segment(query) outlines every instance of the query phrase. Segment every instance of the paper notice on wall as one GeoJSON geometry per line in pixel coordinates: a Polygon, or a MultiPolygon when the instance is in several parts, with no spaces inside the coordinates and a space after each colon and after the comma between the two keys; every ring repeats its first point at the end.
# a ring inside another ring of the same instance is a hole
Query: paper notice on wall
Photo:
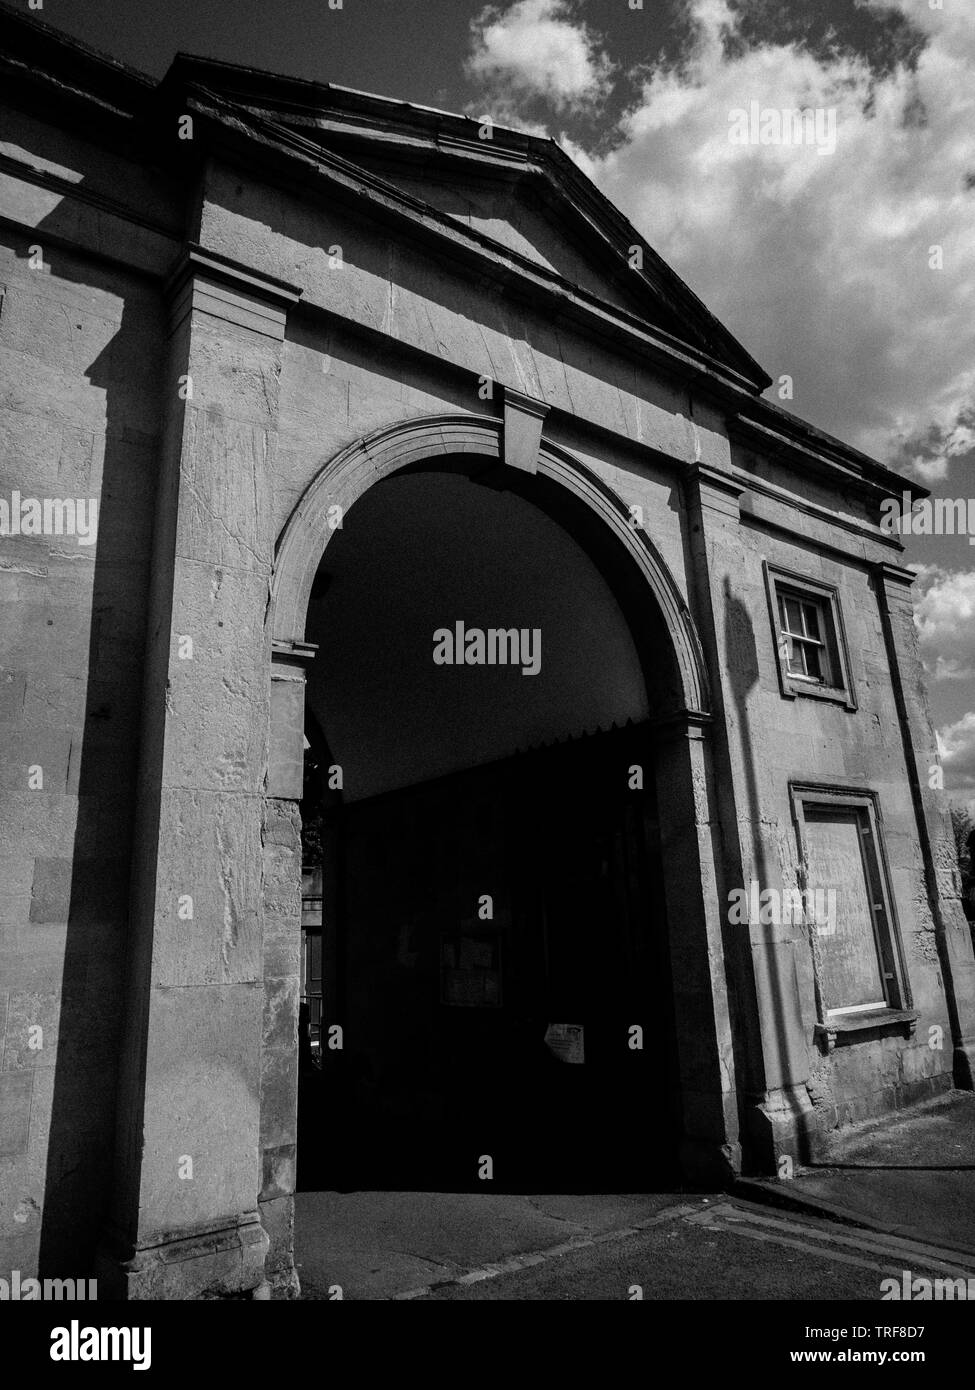
{"type": "Polygon", "coordinates": [[[583,1025],[559,1024],[550,1024],[546,1030],[544,1041],[551,1052],[563,1062],[578,1065],[584,1063],[584,1029],[583,1025]]]}

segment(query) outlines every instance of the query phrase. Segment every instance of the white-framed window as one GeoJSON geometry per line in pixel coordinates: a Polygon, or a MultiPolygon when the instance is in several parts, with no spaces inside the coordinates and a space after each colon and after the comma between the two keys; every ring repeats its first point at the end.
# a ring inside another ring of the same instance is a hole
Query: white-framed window
{"type": "Polygon", "coordinates": [[[849,672],[849,662],[837,588],[766,563],[765,570],[769,607],[772,619],[781,693],[788,698],[807,695],[843,703],[848,709],[856,709],[856,703],[849,672]]]}
{"type": "Polygon", "coordinates": [[[828,686],[833,685],[828,649],[823,635],[827,628],[828,619],[821,600],[780,589],[777,594],[779,607],[780,631],[788,673],[792,678],[828,686]]]}

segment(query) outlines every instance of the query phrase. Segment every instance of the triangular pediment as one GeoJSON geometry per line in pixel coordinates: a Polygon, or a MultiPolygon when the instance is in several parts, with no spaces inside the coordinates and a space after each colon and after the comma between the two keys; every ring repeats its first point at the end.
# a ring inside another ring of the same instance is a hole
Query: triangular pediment
{"type": "Polygon", "coordinates": [[[460,225],[475,231],[617,308],[646,315],[650,310],[654,319],[671,332],[677,332],[677,321],[643,295],[636,297],[627,281],[628,268],[622,258],[609,259],[598,247],[586,246],[579,236],[582,229],[569,227],[564,210],[553,204],[543,180],[495,178],[464,174],[462,168],[413,168],[359,151],[357,161],[408,194],[454,219],[460,225]]]}
{"type": "Polygon", "coordinates": [[[229,64],[179,55],[168,77],[203,89],[245,110],[252,117],[322,149],[414,206],[469,232],[488,248],[495,247],[608,308],[628,315],[713,358],[760,392],[771,379],[554,141],[498,127],[488,133],[477,120],[335,86],[285,78],[229,64]]]}

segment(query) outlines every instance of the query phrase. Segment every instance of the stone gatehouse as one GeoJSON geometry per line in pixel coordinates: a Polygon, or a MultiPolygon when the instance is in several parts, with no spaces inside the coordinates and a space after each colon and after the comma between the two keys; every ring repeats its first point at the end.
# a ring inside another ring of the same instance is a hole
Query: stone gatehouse
{"type": "Polygon", "coordinates": [[[916,657],[909,569],[880,509],[912,484],[766,400],[770,377],[552,142],[403,103],[181,55],[160,84],[4,11],[0,151],[0,364],[3,812],[0,948],[0,1272],[98,1278],[100,1294],[140,1298],[291,1289],[295,1171],[320,1184],[484,1183],[544,1185],[722,1181],[814,1155],[837,1126],[971,1083],[975,974],[949,832],[930,782],[937,755],[916,657]]]}

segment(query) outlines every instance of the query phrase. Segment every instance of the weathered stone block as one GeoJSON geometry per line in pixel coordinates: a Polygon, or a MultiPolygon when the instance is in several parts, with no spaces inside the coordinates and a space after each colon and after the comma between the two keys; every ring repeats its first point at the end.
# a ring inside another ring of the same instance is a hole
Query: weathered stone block
{"type": "Polygon", "coordinates": [[[156,886],[155,926],[153,940],[154,981],[161,986],[214,984],[258,980],[262,977],[261,934],[262,859],[259,798],[182,790],[164,792],[159,836],[160,858],[156,886]]]}
{"type": "Polygon", "coordinates": [[[56,993],[43,994],[31,991],[14,990],[9,995],[2,1067],[4,1072],[36,1067],[54,1067],[57,1052],[58,1024],[60,1009],[60,995],[56,993]]]}
{"type": "Polygon", "coordinates": [[[254,1211],[227,1225],[205,1228],[179,1239],[156,1243],[140,1243],[134,1254],[120,1257],[122,1252],[106,1246],[100,1251],[96,1267],[100,1296],[133,1301],[172,1299],[217,1298],[257,1289],[264,1281],[264,1267],[270,1241],[254,1211]]]}
{"type": "Polygon", "coordinates": [[[30,1118],[30,1106],[33,1084],[33,1070],[0,1072],[0,1158],[14,1157],[26,1153],[30,1118]]]}
{"type": "Polygon", "coordinates": [[[54,732],[48,729],[34,730],[4,726],[0,731],[0,790],[17,793],[31,791],[40,798],[54,793],[76,792],[78,788],[78,746],[70,734],[54,732]]]}
{"type": "Polygon", "coordinates": [[[41,923],[64,923],[68,920],[73,874],[73,864],[71,859],[63,858],[35,859],[30,914],[30,921],[41,923]]]}
{"type": "Polygon", "coordinates": [[[215,407],[208,411],[188,409],[181,462],[187,492],[185,505],[181,505],[177,530],[177,555],[221,568],[270,573],[272,540],[269,525],[269,473],[273,457],[273,437],[261,425],[223,415],[222,408],[215,407]]]}
{"type": "Polygon", "coordinates": [[[300,987],[299,977],[295,974],[289,977],[265,977],[265,1005],[263,1031],[264,1048],[270,1051],[280,1050],[293,1056],[296,1048],[297,1037],[296,1033],[300,987]]]}
{"type": "Polygon", "coordinates": [[[292,679],[272,680],[270,700],[270,740],[267,783],[268,795],[277,798],[300,798],[302,790],[303,766],[304,695],[304,682],[292,679]]]}
{"type": "Polygon", "coordinates": [[[294,1208],[293,1197],[289,1194],[270,1197],[260,1202],[259,1208],[262,1224],[269,1237],[269,1247],[265,1265],[265,1277],[271,1286],[273,1298],[290,1299],[300,1297],[300,1287],[297,1273],[294,1267],[294,1208]]]}
{"type": "Polygon", "coordinates": [[[0,675],[0,721],[13,722],[22,719],[27,679],[26,674],[22,672],[2,671],[0,675]]]}
{"type": "Polygon", "coordinates": [[[260,1096],[260,1041],[263,1004],[261,987],[254,984],[153,989],[148,1045],[145,1125],[146,1143],[141,1182],[141,1226],[145,1239],[212,1221],[220,1213],[231,1214],[252,1210],[256,1199],[260,1096]]]}
{"type": "Polygon", "coordinates": [[[296,1143],[298,1078],[297,1063],[297,1009],[294,1010],[292,1036],[276,1049],[266,1048],[262,1058],[261,1091],[262,1104],[261,1117],[262,1144],[272,1148],[296,1143]]]}
{"type": "Polygon", "coordinates": [[[261,1192],[261,1203],[282,1196],[290,1196],[295,1191],[296,1159],[296,1145],[291,1143],[273,1147],[264,1147],[263,1152],[263,1178],[261,1192]]]}

